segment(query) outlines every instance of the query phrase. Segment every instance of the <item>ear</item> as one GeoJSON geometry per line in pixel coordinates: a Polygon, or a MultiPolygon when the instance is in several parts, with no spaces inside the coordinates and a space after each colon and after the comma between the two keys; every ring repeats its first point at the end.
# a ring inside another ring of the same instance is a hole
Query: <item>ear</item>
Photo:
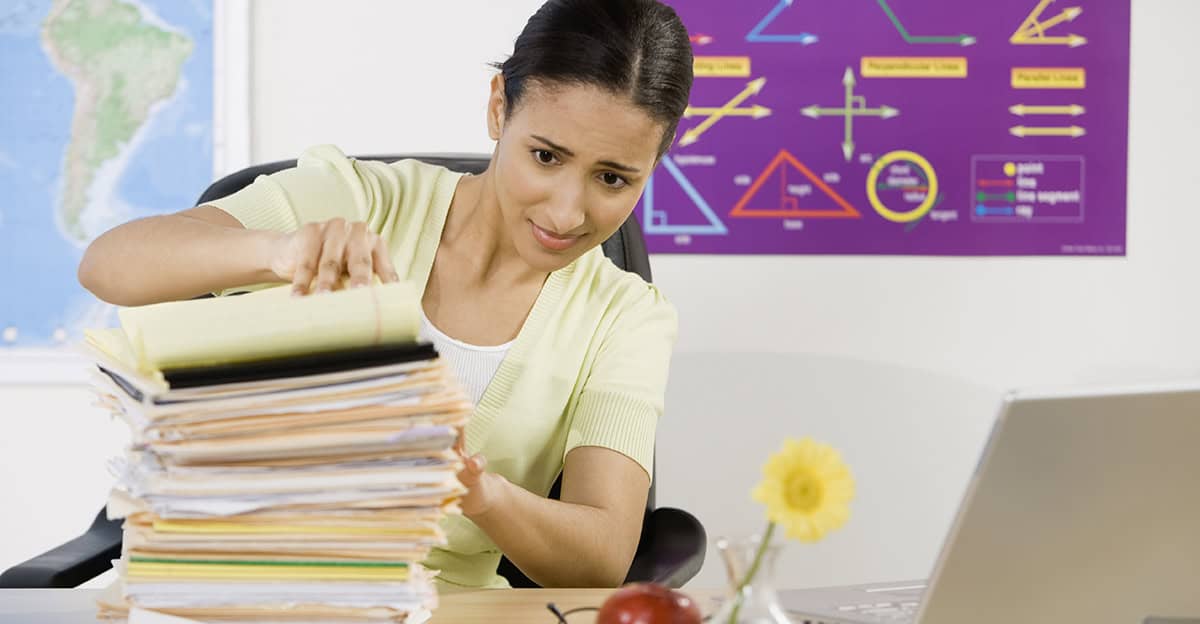
{"type": "Polygon", "coordinates": [[[491,81],[491,89],[487,109],[487,121],[489,136],[494,141],[498,141],[502,133],[506,114],[506,104],[504,92],[504,79],[502,74],[496,74],[491,81]]]}

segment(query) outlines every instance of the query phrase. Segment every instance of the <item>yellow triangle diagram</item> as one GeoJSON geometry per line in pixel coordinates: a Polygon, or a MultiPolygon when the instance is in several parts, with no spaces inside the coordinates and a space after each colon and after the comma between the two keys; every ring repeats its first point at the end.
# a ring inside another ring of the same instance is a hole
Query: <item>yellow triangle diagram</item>
{"type": "Polygon", "coordinates": [[[1073,33],[1063,35],[1057,34],[1047,34],[1051,29],[1065,22],[1072,22],[1084,12],[1082,7],[1068,7],[1053,15],[1043,19],[1046,9],[1055,0],[1040,0],[1035,7],[1011,36],[1010,43],[1017,45],[1062,45],[1072,47],[1077,47],[1087,43],[1087,38],[1073,33]]]}

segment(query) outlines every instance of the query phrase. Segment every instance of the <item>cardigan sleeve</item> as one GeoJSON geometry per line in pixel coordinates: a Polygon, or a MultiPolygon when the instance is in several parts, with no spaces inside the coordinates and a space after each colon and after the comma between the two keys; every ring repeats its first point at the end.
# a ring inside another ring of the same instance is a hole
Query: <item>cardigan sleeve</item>
{"type": "Polygon", "coordinates": [[[351,221],[365,221],[372,208],[370,198],[364,190],[367,181],[361,170],[336,147],[328,144],[307,149],[299,158],[296,166],[268,175],[262,175],[240,190],[227,196],[205,203],[231,214],[248,229],[270,230],[284,232],[294,231],[305,223],[326,221],[338,217],[351,221]]]}
{"type": "Polygon", "coordinates": [[[677,335],[677,312],[654,286],[642,283],[618,315],[600,346],[571,418],[563,457],[572,450],[581,446],[599,446],[617,451],[636,461],[652,479],[656,427],[664,409],[664,398],[671,354],[677,335]]]}
{"type": "MultiPolygon", "coordinates": [[[[369,230],[381,236],[387,243],[399,270],[409,266],[427,226],[426,220],[433,204],[442,199],[448,201],[457,176],[441,176],[444,170],[409,159],[390,164],[349,159],[334,145],[320,145],[308,149],[298,159],[297,166],[261,176],[237,192],[206,203],[227,212],[248,229],[294,232],[306,223],[321,222],[340,217],[349,222],[364,222],[369,230]]],[[[267,284],[227,289],[223,292],[254,290],[268,285],[267,284]]]]}

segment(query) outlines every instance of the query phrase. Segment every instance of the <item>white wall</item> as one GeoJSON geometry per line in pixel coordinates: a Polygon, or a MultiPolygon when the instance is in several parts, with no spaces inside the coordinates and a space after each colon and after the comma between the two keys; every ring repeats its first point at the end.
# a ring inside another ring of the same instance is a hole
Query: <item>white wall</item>
{"type": "Polygon", "coordinates": [[[352,154],[437,151],[490,152],[491,144],[486,133],[484,108],[493,71],[487,64],[505,60],[528,16],[541,4],[541,0],[440,0],[436,2],[380,0],[340,2],[270,0],[254,2],[253,154],[258,161],[295,158],[303,149],[316,143],[333,142],[352,154]]]}
{"type": "MultiPolygon", "coordinates": [[[[748,499],[762,462],[785,435],[814,435],[841,447],[859,479],[859,495],[849,527],[816,546],[789,544],[778,567],[783,587],[924,576],[928,572],[1003,390],[1011,386],[1118,382],[1200,377],[1200,299],[1194,278],[1200,217],[1192,191],[1194,146],[1200,143],[1200,77],[1181,62],[1200,55],[1190,27],[1200,19],[1200,4],[1189,0],[1134,0],[1128,258],[966,259],[885,257],[653,257],[656,280],[680,308],[681,336],[659,440],[659,502],[695,512],[713,535],[756,531],[763,522],[761,508],[748,499]]],[[[341,2],[262,0],[254,4],[253,156],[257,161],[291,157],[312,143],[335,142],[349,152],[489,151],[483,120],[489,61],[501,60],[537,1],[341,2]]],[[[17,561],[82,530],[107,481],[97,467],[119,439],[76,389],[0,388],[0,414],[10,428],[0,444],[0,497],[6,509],[30,509],[30,514],[5,514],[0,535],[0,567],[17,561]]],[[[724,581],[713,551],[693,587],[716,587],[724,581]]]]}

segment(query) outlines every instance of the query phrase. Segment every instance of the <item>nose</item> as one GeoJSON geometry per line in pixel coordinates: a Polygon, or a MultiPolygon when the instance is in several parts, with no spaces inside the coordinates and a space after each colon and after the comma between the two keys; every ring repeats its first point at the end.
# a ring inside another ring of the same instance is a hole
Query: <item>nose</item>
{"type": "Polygon", "coordinates": [[[580,184],[563,184],[558,187],[551,197],[543,214],[544,221],[541,225],[557,235],[568,235],[583,225],[585,220],[584,191],[580,184]]]}

